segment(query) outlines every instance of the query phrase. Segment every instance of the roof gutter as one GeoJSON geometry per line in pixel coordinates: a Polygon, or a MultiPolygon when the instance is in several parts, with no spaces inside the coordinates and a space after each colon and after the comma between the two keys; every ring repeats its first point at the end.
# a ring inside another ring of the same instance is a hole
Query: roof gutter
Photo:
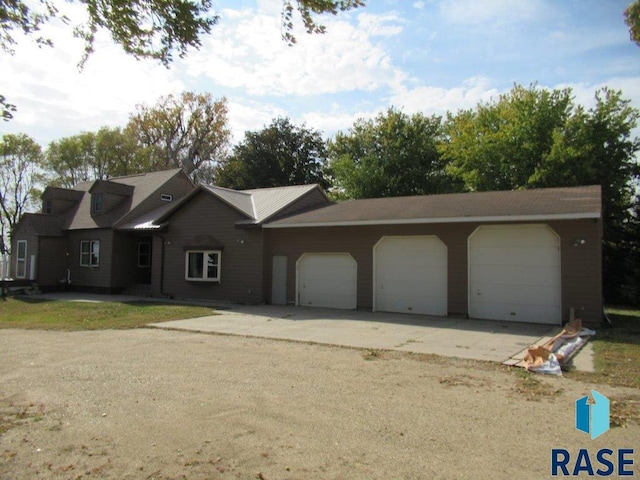
{"type": "Polygon", "coordinates": [[[559,214],[522,215],[500,216],[456,217],[438,217],[422,218],[375,220],[361,220],[325,222],[293,223],[280,223],[264,224],[263,228],[273,229],[288,228],[324,227],[345,226],[365,226],[388,225],[434,224],[451,223],[473,223],[500,222],[520,222],[566,220],[595,219],[601,218],[601,212],[590,212],[588,213],[559,214]]]}

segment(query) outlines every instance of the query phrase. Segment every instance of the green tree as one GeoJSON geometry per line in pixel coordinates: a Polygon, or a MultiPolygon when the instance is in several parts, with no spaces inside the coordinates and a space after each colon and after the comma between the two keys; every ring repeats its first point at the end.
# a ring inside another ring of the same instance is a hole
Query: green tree
{"type": "Polygon", "coordinates": [[[150,149],[140,145],[134,132],[129,128],[115,128],[103,127],[95,133],[95,147],[94,156],[98,163],[104,165],[104,175],[109,178],[147,172],[152,170],[152,152],[150,149]]]}
{"type": "Polygon", "coordinates": [[[624,280],[634,277],[629,267],[639,259],[634,260],[629,256],[638,251],[637,244],[640,233],[632,215],[636,187],[640,172],[636,155],[640,148],[640,141],[632,135],[640,114],[621,93],[606,88],[596,92],[596,104],[591,110],[575,104],[570,89],[549,91],[533,85],[528,89],[518,86],[494,102],[478,105],[475,110],[462,111],[454,115],[450,114],[445,125],[445,140],[439,147],[451,173],[463,181],[467,190],[491,190],[588,185],[602,185],[604,242],[603,249],[605,296],[609,301],[634,299],[623,297],[629,289],[624,280]]]}
{"type": "Polygon", "coordinates": [[[230,157],[222,162],[216,172],[215,183],[220,186],[238,189],[260,188],[317,183],[326,186],[323,171],[327,157],[326,145],[319,131],[308,128],[304,125],[296,126],[287,118],[278,118],[258,132],[245,132],[245,138],[234,148],[230,157]]]}
{"type": "Polygon", "coordinates": [[[9,134],[3,136],[0,142],[0,187],[0,254],[8,253],[10,249],[10,234],[24,212],[34,207],[38,199],[39,192],[36,188],[42,179],[41,169],[43,160],[41,148],[33,139],[24,134],[9,134]]]}
{"type": "Polygon", "coordinates": [[[442,133],[440,117],[434,116],[428,117],[420,113],[409,115],[390,108],[386,113],[382,113],[372,120],[358,120],[347,133],[339,132],[329,144],[329,172],[334,182],[335,194],[349,198],[364,198],[443,193],[461,190],[461,183],[452,178],[446,171],[437,149],[442,133]]]}
{"type": "Polygon", "coordinates": [[[531,186],[532,179],[552,146],[555,131],[564,125],[569,117],[572,101],[570,89],[549,91],[534,84],[528,88],[517,85],[508,93],[500,96],[498,100],[478,105],[475,110],[464,110],[454,114],[449,113],[444,127],[445,139],[439,148],[451,174],[461,179],[468,190],[499,190],[520,188],[531,186]]]}
{"type": "Polygon", "coordinates": [[[150,157],[150,170],[159,170],[179,167],[198,180],[198,169],[205,170],[221,160],[226,155],[230,140],[230,131],[228,127],[228,111],[226,97],[215,101],[210,94],[198,94],[184,91],[179,97],[171,95],[160,98],[154,106],[139,105],[136,112],[131,115],[127,126],[142,147],[146,148],[150,157]]]}
{"type": "Polygon", "coordinates": [[[60,139],[49,144],[46,153],[45,167],[53,174],[48,184],[69,188],[80,182],[146,172],[153,169],[151,164],[153,152],[139,144],[137,139],[133,132],[129,129],[103,127],[96,132],[84,132],[80,134],[60,139]]]}
{"type": "MultiPolygon", "coordinates": [[[[218,23],[219,17],[214,10],[213,0],[68,0],[68,2],[84,5],[86,12],[86,21],[72,26],[73,34],[85,41],[84,53],[80,62],[81,67],[94,50],[95,36],[100,29],[108,31],[115,43],[121,46],[125,52],[137,58],[155,59],[167,67],[172,62],[175,51],[181,57],[185,56],[190,48],[200,49],[203,36],[210,33],[212,27],[218,23]]],[[[14,31],[19,31],[35,39],[38,44],[53,46],[52,40],[40,35],[41,27],[57,18],[67,24],[71,21],[59,12],[58,6],[65,3],[61,0],[41,0],[34,2],[23,0],[0,1],[0,48],[9,53],[14,54],[13,48],[17,42],[14,31]]],[[[282,36],[290,44],[295,43],[293,18],[294,12],[298,11],[308,33],[324,33],[325,27],[316,21],[316,16],[325,13],[336,15],[340,11],[349,10],[364,5],[363,0],[283,0],[282,23],[282,36]]],[[[10,119],[15,107],[0,96],[0,117],[6,120],[10,119]]]]}
{"type": "Polygon", "coordinates": [[[49,183],[60,187],[71,188],[79,182],[105,178],[106,174],[103,163],[98,163],[95,154],[95,135],[92,131],[83,133],[51,142],[47,148],[45,165],[48,170],[54,173],[49,183]]]}
{"type": "Polygon", "coordinates": [[[631,40],[640,46],[640,0],[635,0],[624,10],[625,21],[629,29],[630,36],[631,40]]]}

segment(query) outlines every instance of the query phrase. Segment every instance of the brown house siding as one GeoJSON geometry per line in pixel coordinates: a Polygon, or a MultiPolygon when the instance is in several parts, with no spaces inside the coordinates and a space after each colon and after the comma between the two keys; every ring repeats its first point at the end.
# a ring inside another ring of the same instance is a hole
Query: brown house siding
{"type": "Polygon", "coordinates": [[[111,291],[111,268],[112,262],[117,262],[121,260],[112,256],[113,232],[108,229],[91,229],[89,230],[77,230],[69,231],[68,236],[67,251],[69,252],[68,263],[68,267],[71,273],[71,289],[78,286],[111,291]],[[99,267],[88,267],[80,266],[80,242],[83,240],[100,240],[99,267]]]}
{"type": "MultiPolygon", "coordinates": [[[[358,264],[358,279],[357,302],[358,308],[369,309],[373,307],[373,247],[383,236],[402,235],[436,235],[446,244],[448,260],[448,313],[468,315],[468,237],[481,223],[451,223],[446,224],[300,228],[282,229],[266,229],[265,234],[265,277],[266,291],[271,292],[271,260],[274,255],[284,255],[288,256],[287,301],[291,303],[295,302],[296,262],[304,252],[349,252],[358,264]]],[[[568,319],[570,306],[576,308],[577,316],[590,323],[600,322],[602,310],[601,295],[601,223],[589,219],[548,223],[561,236],[562,254],[562,285],[563,321],[568,319]],[[577,237],[585,238],[585,244],[578,247],[573,247],[577,237]]]]}
{"type": "Polygon", "coordinates": [[[573,307],[577,318],[590,323],[599,323],[602,319],[603,306],[602,291],[602,220],[585,219],[568,222],[549,222],[549,226],[561,237],[561,255],[563,320],[567,320],[569,308],[573,307]],[[584,245],[580,245],[580,240],[584,240],[584,245]]]}
{"type": "MultiPolygon", "coordinates": [[[[164,238],[164,257],[163,294],[181,298],[194,298],[237,302],[242,303],[261,303],[264,297],[263,284],[262,231],[258,228],[244,229],[234,228],[237,221],[246,219],[243,215],[205,192],[201,192],[189,201],[188,207],[179,209],[171,218],[168,230],[161,234],[164,238]],[[185,277],[185,260],[186,250],[190,247],[201,249],[222,247],[220,282],[209,282],[187,281],[185,277]]],[[[154,244],[154,260],[158,261],[161,255],[162,245],[161,239],[157,235],[154,244]]],[[[154,275],[154,291],[159,291],[160,275],[154,275]]]]}

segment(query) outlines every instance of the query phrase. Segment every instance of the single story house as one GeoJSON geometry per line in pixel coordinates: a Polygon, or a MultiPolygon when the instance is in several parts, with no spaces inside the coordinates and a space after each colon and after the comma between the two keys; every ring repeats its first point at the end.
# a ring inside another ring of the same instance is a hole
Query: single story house
{"type": "MultiPolygon", "coordinates": [[[[331,202],[318,184],[239,191],[212,186],[192,186],[179,172],[148,174],[182,179],[180,192],[172,190],[173,202],[151,204],[167,187],[145,190],[150,196],[147,208],[112,215],[109,225],[87,225],[79,232],[72,217],[93,218],[86,212],[72,215],[51,213],[26,215],[13,233],[15,273],[26,272],[19,262],[29,260],[31,251],[38,257],[45,251],[29,250],[32,241],[56,243],[59,252],[54,263],[57,274],[38,275],[43,269],[40,263],[35,276],[42,287],[54,286],[65,270],[71,272],[71,286],[116,291],[129,291],[145,283],[149,295],[224,301],[354,309],[555,324],[568,321],[571,309],[588,324],[598,324],[602,317],[602,240],[601,189],[597,186],[417,196],[331,202]],[[93,266],[94,241],[99,241],[100,265],[93,266]],[[98,268],[110,270],[109,275],[98,275],[98,268]],[[38,217],[38,228],[28,227],[38,217]]],[[[126,194],[134,176],[81,186],[64,195],[83,196],[82,208],[91,209],[93,192],[122,189],[126,194]]]]}

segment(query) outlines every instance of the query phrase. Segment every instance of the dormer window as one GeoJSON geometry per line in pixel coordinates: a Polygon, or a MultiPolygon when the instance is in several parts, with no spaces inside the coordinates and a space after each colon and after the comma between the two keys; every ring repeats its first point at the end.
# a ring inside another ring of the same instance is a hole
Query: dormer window
{"type": "Polygon", "coordinates": [[[169,194],[161,194],[160,197],[161,200],[167,202],[171,202],[173,199],[173,195],[169,194]]]}
{"type": "Polygon", "coordinates": [[[50,199],[46,199],[43,203],[43,213],[46,214],[51,214],[52,212],[52,200],[50,199]]]}
{"type": "Polygon", "coordinates": [[[103,194],[101,193],[95,193],[92,195],[93,201],[93,205],[92,207],[93,213],[98,214],[102,213],[103,209],[103,194]]]}

